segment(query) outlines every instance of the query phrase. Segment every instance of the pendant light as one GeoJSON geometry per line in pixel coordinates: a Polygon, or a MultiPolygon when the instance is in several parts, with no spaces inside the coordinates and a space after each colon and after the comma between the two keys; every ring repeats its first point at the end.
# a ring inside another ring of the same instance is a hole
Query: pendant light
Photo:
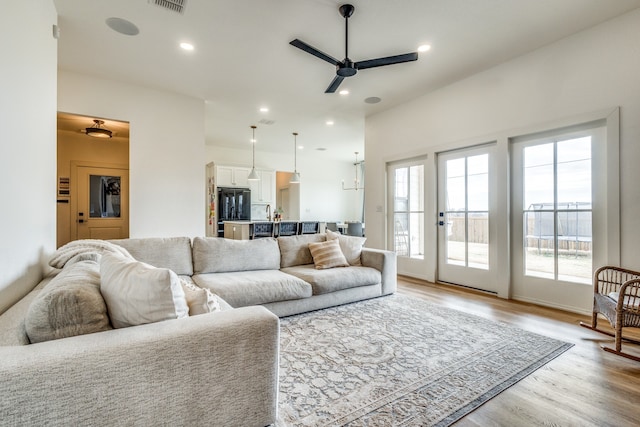
{"type": "Polygon", "coordinates": [[[260,176],[258,174],[255,169],[255,144],[256,146],[255,131],[256,127],[257,126],[253,125],[251,126],[252,132],[252,141],[251,139],[253,154],[253,158],[252,169],[249,175],[248,176],[248,180],[252,181],[256,181],[260,180],[260,176]]]}
{"type": "Polygon", "coordinates": [[[354,187],[350,188],[345,188],[344,183],[344,179],[342,182],[342,189],[345,190],[353,190],[357,191],[360,190],[364,190],[364,186],[360,185],[360,181],[358,179],[358,168],[363,162],[364,164],[364,160],[359,162],[358,161],[358,152],[355,152],[355,157],[356,159],[354,164],[355,172],[354,187]]]}
{"type": "Polygon", "coordinates": [[[94,124],[90,127],[87,127],[85,130],[87,135],[89,136],[101,138],[112,138],[112,131],[107,129],[103,126],[104,122],[103,120],[93,119],[94,124]]]}
{"type": "Polygon", "coordinates": [[[298,133],[297,132],[293,132],[294,140],[294,173],[293,173],[289,182],[291,184],[299,184],[300,182],[300,175],[297,171],[297,137],[298,133]]]}

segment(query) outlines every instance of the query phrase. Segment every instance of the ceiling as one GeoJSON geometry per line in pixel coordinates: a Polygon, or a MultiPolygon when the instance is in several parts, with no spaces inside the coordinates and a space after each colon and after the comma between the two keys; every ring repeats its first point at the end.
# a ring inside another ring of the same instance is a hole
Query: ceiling
{"type": "MultiPolygon", "coordinates": [[[[333,66],[290,45],[291,40],[298,38],[340,60],[344,58],[344,21],[337,9],[345,1],[327,0],[186,0],[182,15],[155,5],[155,0],[54,0],[59,16],[60,33],[58,52],[60,69],[176,92],[205,100],[207,144],[248,149],[251,136],[250,125],[256,124],[257,151],[290,152],[293,131],[299,132],[298,141],[307,153],[320,147],[337,159],[352,160],[354,151],[364,152],[364,117],[392,107],[639,7],[639,0],[350,0],[356,11],[349,20],[349,57],[355,61],[412,52],[420,45],[429,44],[432,50],[419,54],[419,61],[363,70],[344,81],[340,88],[351,91],[347,96],[323,93],[336,73],[333,66]],[[104,21],[111,17],[123,18],[135,24],[140,30],[136,36],[123,35],[109,28],[104,21]],[[190,52],[182,50],[178,43],[187,41],[196,47],[190,52]],[[382,102],[370,104],[363,101],[369,97],[380,97],[382,102]],[[266,113],[258,111],[263,105],[270,109],[266,113]]],[[[82,122],[71,125],[77,129],[89,126],[82,122]]]]}

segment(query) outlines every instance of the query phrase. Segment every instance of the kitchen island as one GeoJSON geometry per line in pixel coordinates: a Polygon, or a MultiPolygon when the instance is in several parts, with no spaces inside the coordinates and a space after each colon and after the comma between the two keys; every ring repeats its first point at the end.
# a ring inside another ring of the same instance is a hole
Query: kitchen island
{"type": "Polygon", "coordinates": [[[318,221],[224,221],[224,238],[239,240],[246,240],[264,237],[277,237],[279,234],[279,227],[282,222],[288,224],[295,223],[295,234],[307,234],[323,232],[325,228],[325,223],[318,221]]]}

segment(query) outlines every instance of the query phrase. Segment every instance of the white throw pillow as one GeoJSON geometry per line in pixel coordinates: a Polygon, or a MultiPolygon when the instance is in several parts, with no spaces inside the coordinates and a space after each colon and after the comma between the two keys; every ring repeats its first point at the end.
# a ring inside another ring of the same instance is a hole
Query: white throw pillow
{"type": "Polygon", "coordinates": [[[339,233],[328,230],[326,230],[326,240],[338,240],[341,249],[349,265],[356,266],[362,265],[360,257],[363,245],[367,239],[363,237],[343,235],[339,233]]]}
{"type": "Polygon", "coordinates": [[[181,283],[189,309],[189,315],[191,316],[219,311],[221,311],[221,306],[218,297],[208,289],[199,287],[185,279],[181,279],[181,283]]]}
{"type": "Polygon", "coordinates": [[[313,261],[316,269],[327,269],[337,267],[348,267],[349,265],[341,250],[337,240],[326,240],[328,241],[313,243],[309,243],[309,249],[313,258],[313,261]]]}
{"type": "Polygon", "coordinates": [[[100,268],[101,281],[100,290],[106,303],[111,323],[114,328],[121,328],[179,318],[188,317],[189,311],[183,289],[179,278],[173,271],[163,268],[157,268],[141,262],[128,259],[119,254],[111,253],[104,253],[101,259],[100,268]]]}

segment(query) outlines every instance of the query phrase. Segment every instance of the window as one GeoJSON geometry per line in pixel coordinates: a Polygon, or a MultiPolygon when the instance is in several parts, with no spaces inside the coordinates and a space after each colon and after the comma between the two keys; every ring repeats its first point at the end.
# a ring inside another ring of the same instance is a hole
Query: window
{"type": "Polygon", "coordinates": [[[592,217],[591,136],[583,136],[562,140],[541,140],[523,147],[523,197],[524,275],[580,283],[590,283],[592,268],[592,217]]]}

